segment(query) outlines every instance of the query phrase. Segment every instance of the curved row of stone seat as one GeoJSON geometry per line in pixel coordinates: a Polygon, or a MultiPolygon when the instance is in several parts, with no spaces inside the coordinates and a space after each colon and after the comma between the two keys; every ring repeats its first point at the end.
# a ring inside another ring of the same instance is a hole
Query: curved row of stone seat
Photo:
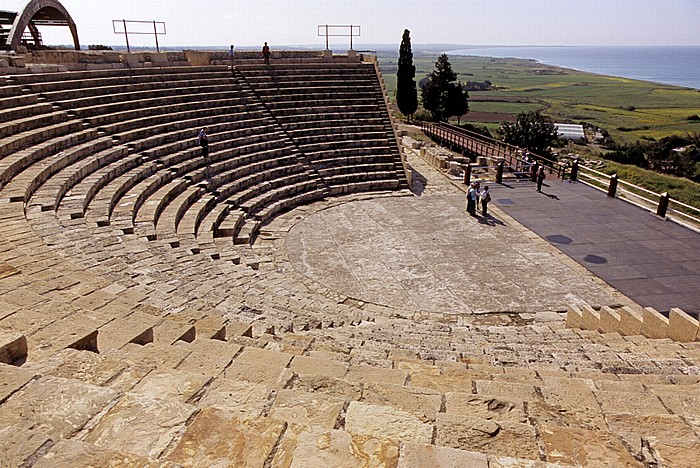
{"type": "MultiPolygon", "coordinates": [[[[238,70],[248,86],[262,99],[266,106],[302,152],[309,155],[320,150],[328,150],[327,157],[341,157],[358,154],[351,151],[375,147],[377,153],[395,159],[400,167],[400,157],[395,142],[386,135],[392,133],[388,114],[377,103],[378,82],[374,68],[364,64],[347,65],[344,69],[309,64],[307,65],[272,66],[267,72],[253,66],[242,66],[238,70]]],[[[399,188],[404,180],[402,167],[394,174],[382,174],[385,185],[377,184],[378,189],[399,188]]],[[[344,180],[338,175],[333,183],[337,182],[361,191],[365,186],[356,184],[352,176],[344,180]]],[[[309,161],[312,168],[318,169],[311,156],[309,161]]],[[[378,173],[374,179],[381,179],[378,173]]]]}
{"type": "MultiPolygon", "coordinates": [[[[232,337],[216,346],[209,341],[164,343],[149,343],[148,333],[135,335],[151,318],[132,312],[132,322],[118,321],[97,333],[122,347],[111,352],[106,345],[99,354],[69,349],[48,348],[39,375],[26,366],[30,381],[11,389],[2,412],[7,415],[24,405],[35,405],[43,429],[29,429],[8,415],[4,424],[33,435],[25,443],[12,445],[13,455],[29,457],[43,444],[42,430],[63,443],[47,449],[56,456],[69,456],[75,429],[62,431],[62,412],[51,419],[38,402],[53,392],[86,431],[80,442],[95,450],[112,450],[165,460],[190,460],[178,446],[209,454],[211,445],[197,437],[203,422],[184,413],[162,412],[159,398],[176,399],[214,418],[206,428],[211,433],[240,433],[223,423],[231,413],[254,419],[260,424],[276,424],[279,420],[304,427],[281,431],[264,457],[310,459],[317,455],[304,449],[307,437],[325,434],[360,436],[399,448],[395,457],[409,457],[404,444],[413,443],[428,451],[471,449],[481,453],[449,452],[462,457],[518,457],[524,460],[590,465],[613,459],[633,465],[646,461],[680,461],[694,454],[697,436],[684,419],[693,415],[692,376],[682,374],[683,367],[697,360],[697,350],[663,340],[611,340],[602,344],[597,333],[584,334],[544,326],[516,327],[421,325],[412,320],[387,319],[358,321],[351,325],[332,324],[332,328],[278,329],[253,327],[248,336],[232,337]],[[340,412],[326,421],[332,428],[301,422],[298,409],[286,414],[284,409],[309,401],[318,408],[319,400],[336,404],[340,412]],[[657,376],[619,373],[620,363],[648,363],[649,357],[676,367],[658,367],[657,376]],[[129,417],[132,432],[151,434],[138,440],[126,432],[107,438],[122,417],[129,417]],[[99,404],[104,393],[99,389],[125,391],[99,404]],[[576,364],[583,355],[592,363],[605,362],[606,368],[576,364]],[[96,407],[86,413],[75,411],[88,398],[96,407]],[[657,424],[673,425],[675,434],[659,434],[657,424]],[[233,392],[246,394],[245,401],[220,398],[233,392]],[[181,413],[175,426],[161,424],[181,413]],[[263,402],[270,405],[270,411],[257,412],[263,402]],[[407,328],[418,343],[410,346],[407,328]],[[537,342],[538,354],[527,354],[537,342]],[[551,359],[541,359],[548,346],[551,359]],[[218,350],[209,360],[203,357],[214,349],[218,350]],[[683,433],[683,445],[677,442],[678,433],[683,433]],[[396,330],[393,338],[381,336],[396,330]],[[635,415],[643,407],[643,416],[635,415]]],[[[112,306],[111,293],[104,291],[84,304],[112,306]]],[[[62,336],[56,324],[42,336],[62,336]]],[[[165,329],[186,332],[189,328],[170,323],[165,329]]],[[[263,315],[272,310],[264,301],[258,306],[263,315]]],[[[61,325],[74,330],[76,322],[68,321],[61,325]]],[[[32,338],[39,345],[42,335],[32,338]]]]}
{"type": "MultiPolygon", "coordinates": [[[[130,164],[139,164],[137,163],[141,161],[137,158],[133,157],[128,159],[129,163],[130,164]]],[[[272,209],[275,210],[283,208],[279,204],[275,204],[272,209]]],[[[122,152],[124,148],[121,148],[116,152],[112,154],[118,154],[122,152]]],[[[67,191],[65,186],[66,185],[62,185],[63,189],[62,190],[64,193],[69,192],[67,191]]],[[[41,202],[43,203],[39,203],[43,206],[51,206],[41,202]]],[[[64,178],[64,180],[70,180],[75,178],[64,178]]],[[[81,179],[85,179],[85,177],[81,175],[81,179]]],[[[118,198],[118,197],[114,199],[115,200],[119,199],[118,198]]],[[[62,184],[66,183],[62,182],[62,184]]]]}
{"type": "MultiPolygon", "coordinates": [[[[79,429],[63,430],[58,418],[44,420],[43,429],[59,440],[78,439],[93,450],[111,450],[136,456],[183,462],[213,462],[212,447],[224,437],[246,434],[235,418],[253,419],[256,428],[283,423],[263,450],[262,458],[314,460],[320,453],[327,457],[335,453],[313,444],[313,451],[305,446],[305,437],[353,435],[396,447],[389,459],[409,458],[405,444],[416,444],[426,451],[445,450],[461,460],[514,457],[521,463],[543,461],[588,466],[613,461],[635,467],[656,462],[670,463],[691,460],[699,440],[686,418],[695,416],[693,389],[698,379],[628,375],[624,380],[613,374],[593,371],[576,373],[539,366],[514,368],[473,361],[465,363],[421,359],[417,354],[394,349],[384,353],[382,362],[351,345],[330,350],[317,336],[320,330],[256,333],[242,326],[243,333],[221,335],[214,340],[199,337],[162,343],[126,343],[118,350],[95,353],[70,349],[56,352],[54,359],[36,372],[31,366],[11,389],[3,409],[6,415],[21,405],[38,403],[36,399],[63,385],[64,410],[75,412],[78,402],[74,390],[79,389],[97,408],[75,414],[79,429]],[[114,436],[114,429],[125,416],[130,420],[130,431],[114,436]],[[164,413],[160,398],[181,402],[164,413]],[[100,389],[123,392],[104,399],[100,389]],[[659,423],[674,427],[670,432],[659,431],[659,423]],[[85,438],[75,436],[85,426],[85,438]],[[198,408],[202,415],[188,418],[198,408]],[[163,426],[166,417],[175,423],[163,426]],[[457,452],[466,449],[480,453],[457,452]]],[[[65,442],[48,450],[56,456],[70,457],[65,442]]],[[[240,444],[224,452],[223,459],[239,456],[240,444]]],[[[39,442],[16,445],[30,452],[39,442]]],[[[370,450],[366,455],[378,461],[382,456],[370,450]]],[[[16,428],[21,423],[13,417],[5,420],[16,428]]],[[[332,459],[346,460],[346,451],[332,459]]],[[[38,409],[36,417],[46,417],[45,411],[38,409]]],[[[505,331],[519,337],[517,328],[505,331]]],[[[188,331],[177,326],[168,329],[188,331]]],[[[574,337],[560,336],[565,341],[574,337]]]]}

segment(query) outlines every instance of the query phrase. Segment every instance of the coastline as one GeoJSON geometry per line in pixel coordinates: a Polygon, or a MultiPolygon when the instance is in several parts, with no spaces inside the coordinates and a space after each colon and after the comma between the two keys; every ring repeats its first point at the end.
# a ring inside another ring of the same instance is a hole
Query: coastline
{"type": "Polygon", "coordinates": [[[542,64],[606,76],[638,80],[664,85],[668,85],[700,90],[700,47],[696,46],[519,46],[509,47],[477,46],[447,51],[448,55],[482,57],[507,58],[533,60],[542,64]]]}

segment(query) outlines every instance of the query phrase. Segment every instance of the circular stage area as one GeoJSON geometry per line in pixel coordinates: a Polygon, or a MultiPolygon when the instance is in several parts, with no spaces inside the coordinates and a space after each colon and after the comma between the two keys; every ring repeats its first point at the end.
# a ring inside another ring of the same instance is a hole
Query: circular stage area
{"type": "Polygon", "coordinates": [[[453,314],[510,312],[527,313],[563,311],[568,303],[585,302],[589,304],[612,305],[620,303],[622,298],[613,289],[501,212],[485,217],[470,217],[465,210],[464,196],[458,195],[436,196],[380,198],[343,204],[312,214],[295,225],[286,237],[286,252],[296,270],[332,290],[355,299],[402,309],[453,314]]]}

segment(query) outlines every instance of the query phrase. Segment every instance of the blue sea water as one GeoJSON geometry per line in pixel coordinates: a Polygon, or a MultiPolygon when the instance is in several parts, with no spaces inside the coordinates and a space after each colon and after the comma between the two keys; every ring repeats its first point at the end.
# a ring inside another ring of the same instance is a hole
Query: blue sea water
{"type": "Polygon", "coordinates": [[[700,89],[700,46],[534,46],[512,47],[493,47],[485,46],[449,51],[447,54],[532,59],[547,64],[600,74],[681,86],[700,89]]]}

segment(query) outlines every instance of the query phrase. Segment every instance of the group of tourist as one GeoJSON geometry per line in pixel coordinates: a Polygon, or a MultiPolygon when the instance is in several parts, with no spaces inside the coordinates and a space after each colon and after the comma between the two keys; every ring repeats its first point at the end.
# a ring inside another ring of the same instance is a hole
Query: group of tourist
{"type": "Polygon", "coordinates": [[[473,182],[469,187],[467,194],[467,212],[472,216],[476,216],[477,206],[481,205],[481,212],[482,216],[486,217],[488,212],[488,204],[491,200],[489,188],[486,184],[482,190],[479,182],[473,182]]]}

